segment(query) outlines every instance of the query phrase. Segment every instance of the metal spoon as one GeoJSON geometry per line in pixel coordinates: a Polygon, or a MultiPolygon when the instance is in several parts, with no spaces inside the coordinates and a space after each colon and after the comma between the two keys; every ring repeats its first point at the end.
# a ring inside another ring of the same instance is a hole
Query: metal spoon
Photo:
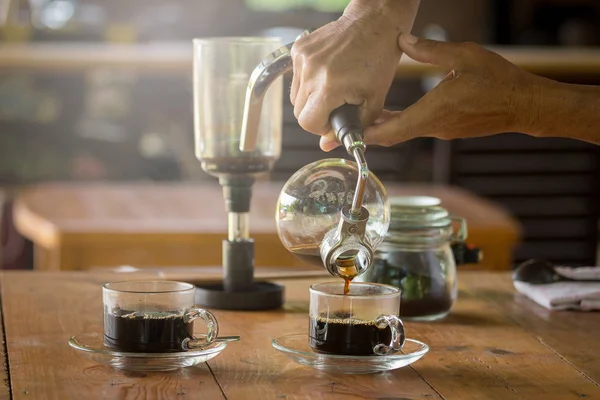
{"type": "MultiPolygon", "coordinates": [[[[571,279],[560,275],[556,272],[553,265],[547,261],[531,259],[522,263],[517,267],[513,273],[513,280],[525,282],[531,284],[548,284],[557,282],[572,281],[581,281],[579,280],[571,279]]],[[[598,280],[585,280],[585,282],[598,282],[598,280]]]]}
{"type": "Polygon", "coordinates": [[[216,342],[229,342],[240,341],[240,336],[235,335],[237,336],[221,336],[216,338],[215,341],[216,342]]]}

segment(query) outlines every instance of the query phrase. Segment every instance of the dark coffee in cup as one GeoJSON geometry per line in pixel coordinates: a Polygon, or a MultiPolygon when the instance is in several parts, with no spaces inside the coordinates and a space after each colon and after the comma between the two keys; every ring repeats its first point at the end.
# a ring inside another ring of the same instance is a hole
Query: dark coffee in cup
{"type": "Polygon", "coordinates": [[[315,351],[329,354],[348,355],[375,355],[374,347],[382,343],[387,344],[391,342],[392,336],[392,332],[389,325],[382,329],[378,327],[376,321],[366,321],[355,319],[342,313],[336,313],[328,317],[322,316],[310,317],[309,328],[309,345],[315,351]]]}
{"type": "Polygon", "coordinates": [[[344,282],[325,282],[312,285],[309,290],[310,295],[309,310],[309,346],[316,352],[340,355],[365,356],[383,356],[393,354],[401,349],[405,341],[405,331],[402,322],[398,317],[401,292],[397,287],[375,283],[359,282],[352,283],[350,293],[344,294],[344,282]]]}
{"type": "Polygon", "coordinates": [[[182,343],[186,338],[193,339],[193,322],[187,322],[183,315],[166,312],[145,312],[116,309],[105,313],[104,330],[104,341],[106,346],[112,349],[125,352],[149,352],[147,353],[182,351],[182,343]]]}

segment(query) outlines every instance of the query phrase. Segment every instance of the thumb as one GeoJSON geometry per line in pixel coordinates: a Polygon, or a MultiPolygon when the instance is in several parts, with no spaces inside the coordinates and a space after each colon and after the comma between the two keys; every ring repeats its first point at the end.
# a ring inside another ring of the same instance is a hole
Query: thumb
{"type": "Polygon", "coordinates": [[[424,103],[428,100],[423,98],[414,104],[402,111],[394,112],[390,112],[383,121],[367,128],[364,133],[365,143],[386,146],[390,146],[410,140],[419,137],[427,135],[425,130],[426,122],[422,116],[423,107],[428,108],[424,103]]]}
{"type": "Polygon", "coordinates": [[[402,33],[399,37],[398,42],[400,49],[415,61],[435,65],[449,69],[460,69],[467,64],[469,57],[465,44],[461,43],[457,43],[443,42],[434,40],[418,38],[408,33],[402,33]]]}
{"type": "Polygon", "coordinates": [[[337,139],[335,133],[332,131],[330,131],[320,137],[320,146],[323,151],[327,152],[331,151],[340,146],[340,144],[337,139]]]}

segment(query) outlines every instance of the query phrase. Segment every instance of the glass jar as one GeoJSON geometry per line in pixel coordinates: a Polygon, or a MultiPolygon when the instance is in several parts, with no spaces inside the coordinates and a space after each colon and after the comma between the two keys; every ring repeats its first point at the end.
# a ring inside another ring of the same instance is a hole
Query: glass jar
{"type": "Polygon", "coordinates": [[[447,210],[440,206],[439,199],[421,196],[399,197],[390,199],[391,211],[390,227],[384,240],[375,253],[375,260],[372,266],[357,280],[382,283],[399,287],[402,291],[400,310],[400,317],[405,320],[422,320],[429,321],[443,318],[448,314],[457,297],[456,263],[451,245],[464,242],[467,235],[466,221],[462,218],[450,216],[447,210]],[[454,232],[454,223],[458,223],[459,229],[454,232]]]}

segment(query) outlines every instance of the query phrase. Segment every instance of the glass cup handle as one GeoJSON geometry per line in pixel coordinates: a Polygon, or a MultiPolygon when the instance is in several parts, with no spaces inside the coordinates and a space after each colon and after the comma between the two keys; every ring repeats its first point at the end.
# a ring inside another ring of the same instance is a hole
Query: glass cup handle
{"type": "Polygon", "coordinates": [[[202,319],[206,325],[207,333],[199,337],[187,338],[182,341],[182,350],[191,350],[205,347],[213,343],[217,339],[219,330],[217,318],[209,311],[199,308],[194,308],[184,313],[184,319],[186,323],[191,322],[198,318],[202,319]]]}
{"type": "Polygon", "coordinates": [[[405,330],[402,322],[396,315],[380,315],[376,321],[376,326],[380,329],[390,328],[392,334],[391,339],[389,344],[381,343],[374,346],[373,350],[376,355],[384,355],[401,350],[405,342],[405,330]]]}

